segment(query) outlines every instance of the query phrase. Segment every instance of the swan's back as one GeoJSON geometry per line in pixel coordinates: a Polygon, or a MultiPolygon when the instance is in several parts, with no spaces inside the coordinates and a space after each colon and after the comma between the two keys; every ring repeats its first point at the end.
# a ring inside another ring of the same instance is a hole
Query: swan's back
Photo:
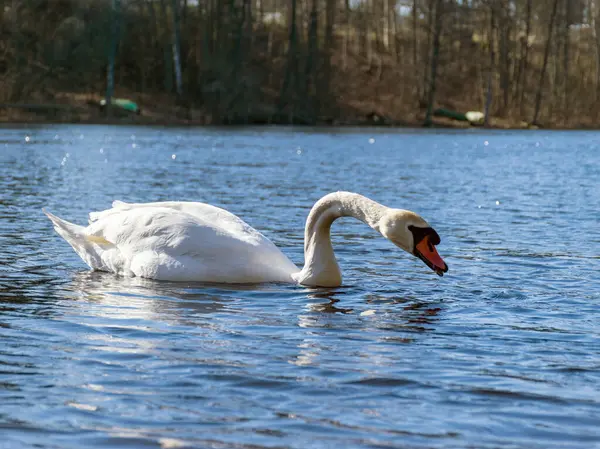
{"type": "Polygon", "coordinates": [[[209,223],[222,229],[241,236],[254,236],[257,238],[267,239],[264,236],[235,215],[223,209],[208,204],[196,202],[177,202],[173,201],[163,202],[141,203],[127,203],[120,201],[113,201],[111,209],[98,212],[91,212],[89,215],[90,224],[113,217],[120,215],[127,211],[134,213],[144,213],[151,209],[160,208],[165,208],[171,211],[179,211],[195,217],[205,223],[209,223]]]}
{"type": "MultiPolygon", "coordinates": [[[[243,283],[278,281],[291,282],[291,274],[298,271],[297,267],[269,240],[238,217],[220,208],[202,203],[180,202],[167,202],[132,204],[115,201],[112,208],[104,211],[89,213],[90,223],[87,228],[81,228],[81,236],[65,237],[65,232],[57,229],[93,269],[162,280],[243,283]],[[85,246],[84,255],[80,250],[85,246]]],[[[58,223],[53,219],[56,228],[58,223]]],[[[59,219],[63,223],[73,226],[59,219]]]]}

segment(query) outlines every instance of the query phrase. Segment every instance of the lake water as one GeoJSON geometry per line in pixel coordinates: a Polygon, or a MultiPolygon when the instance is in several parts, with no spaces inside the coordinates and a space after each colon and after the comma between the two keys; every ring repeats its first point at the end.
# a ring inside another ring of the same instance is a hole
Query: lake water
{"type": "Polygon", "coordinates": [[[424,131],[420,130],[198,129],[89,126],[0,127],[0,448],[186,448],[246,449],[275,448],[600,448],[600,133],[588,132],[424,131]],[[451,270],[442,278],[356,220],[345,218],[333,224],[334,247],[344,275],[343,288],[313,289],[289,285],[231,286],[166,283],[90,272],[71,248],[53,230],[41,207],[75,223],[86,224],[88,211],[107,209],[115,198],[127,201],[189,200],[206,202],[228,209],[271,238],[298,266],[303,264],[303,228],[310,206],[323,195],[336,190],[356,191],[389,206],[414,210],[424,216],[443,238],[438,250],[451,270]]]}

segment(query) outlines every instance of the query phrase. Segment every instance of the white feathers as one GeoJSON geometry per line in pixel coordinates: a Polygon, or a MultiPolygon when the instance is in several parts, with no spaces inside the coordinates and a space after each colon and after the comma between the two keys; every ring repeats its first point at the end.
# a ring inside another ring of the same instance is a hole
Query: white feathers
{"type": "Polygon", "coordinates": [[[291,275],[299,270],[271,241],[234,215],[222,209],[202,203],[170,202],[131,204],[115,201],[112,209],[89,213],[90,224],[86,228],[69,223],[47,212],[57,231],[92,269],[111,272],[122,275],[131,275],[162,280],[237,283],[271,282],[275,281],[292,282],[291,275]]]}

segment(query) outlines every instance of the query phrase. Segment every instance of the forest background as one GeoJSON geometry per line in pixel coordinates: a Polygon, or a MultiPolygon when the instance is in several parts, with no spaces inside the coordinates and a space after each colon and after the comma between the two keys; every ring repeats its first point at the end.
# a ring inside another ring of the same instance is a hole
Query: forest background
{"type": "Polygon", "coordinates": [[[459,112],[482,111],[487,126],[506,127],[595,128],[600,120],[600,11],[592,0],[0,0],[0,121],[103,121],[108,113],[115,120],[134,122],[211,124],[300,124],[445,125],[468,126],[466,122],[437,117],[434,113],[438,108],[459,112]],[[107,97],[131,99],[141,107],[141,114],[128,114],[116,107],[100,109],[99,102],[107,97]]]}

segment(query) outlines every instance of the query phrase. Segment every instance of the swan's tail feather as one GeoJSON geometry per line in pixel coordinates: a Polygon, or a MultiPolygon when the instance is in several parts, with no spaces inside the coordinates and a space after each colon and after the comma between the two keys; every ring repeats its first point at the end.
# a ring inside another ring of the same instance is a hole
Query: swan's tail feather
{"type": "Polygon", "coordinates": [[[93,269],[103,269],[104,265],[102,261],[101,256],[94,244],[99,245],[112,244],[102,237],[86,235],[84,227],[71,223],[56,216],[44,209],[42,209],[47,216],[52,221],[55,231],[69,243],[85,263],[93,269]]]}
{"type": "Polygon", "coordinates": [[[43,208],[43,211],[52,222],[57,233],[67,240],[69,240],[70,237],[78,235],[83,235],[83,227],[66,221],[56,216],[43,208]]]}

